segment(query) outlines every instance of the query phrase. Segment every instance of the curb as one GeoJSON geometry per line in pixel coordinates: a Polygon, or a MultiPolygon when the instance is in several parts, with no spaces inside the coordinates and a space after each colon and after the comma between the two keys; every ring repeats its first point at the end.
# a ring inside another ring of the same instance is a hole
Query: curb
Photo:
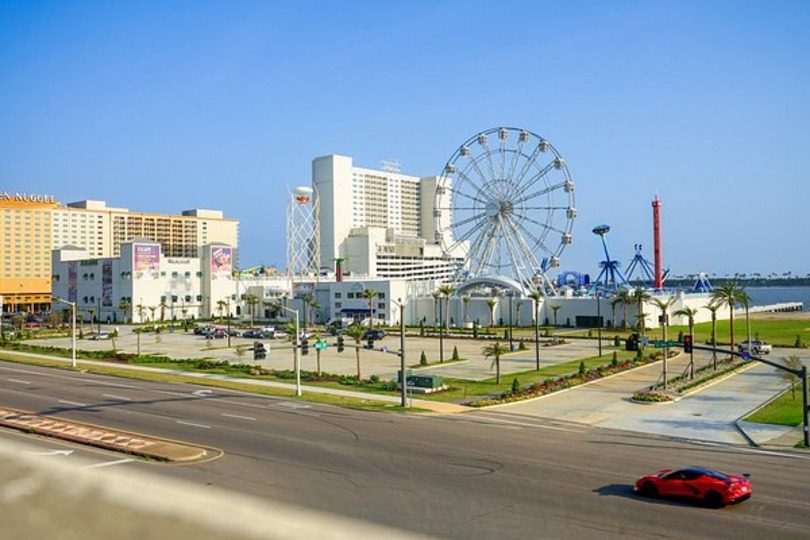
{"type": "Polygon", "coordinates": [[[749,443],[753,447],[758,448],[762,446],[754,441],[740,425],[739,422],[754,414],[780,397],[790,389],[790,387],[788,387],[783,390],[778,392],[770,398],[739,417],[732,422],[735,427],[749,443]]]}
{"type": "Polygon", "coordinates": [[[40,415],[6,407],[0,408],[0,426],[24,432],[31,433],[136,456],[167,462],[183,463],[200,460],[208,455],[208,451],[204,448],[183,443],[133,433],[60,418],[40,415]]]}

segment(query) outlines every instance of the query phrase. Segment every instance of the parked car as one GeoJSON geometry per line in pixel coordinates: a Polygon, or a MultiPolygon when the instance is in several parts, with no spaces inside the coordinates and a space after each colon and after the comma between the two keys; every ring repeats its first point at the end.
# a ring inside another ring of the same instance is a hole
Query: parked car
{"type": "Polygon", "coordinates": [[[242,333],[242,337],[252,339],[264,339],[264,333],[262,330],[254,329],[248,329],[242,333]]]}
{"type": "Polygon", "coordinates": [[[366,331],[362,339],[367,339],[380,340],[386,337],[386,331],[379,329],[371,329],[366,331]]]}
{"type": "Polygon", "coordinates": [[[195,335],[199,335],[203,336],[207,335],[212,332],[214,328],[210,326],[196,326],[193,332],[195,335]]]}
{"type": "Polygon", "coordinates": [[[636,481],[635,488],[636,492],[645,497],[666,497],[685,498],[700,501],[711,507],[718,508],[726,505],[743,501],[751,497],[752,491],[748,474],[738,475],[727,474],[701,467],[689,467],[675,470],[671,469],[662,470],[657,473],[645,476],[636,481]]]}
{"type": "Polygon", "coordinates": [[[772,351],[772,345],[768,344],[763,341],[757,340],[752,340],[749,345],[748,339],[739,343],[737,348],[740,353],[748,351],[753,354],[770,354],[772,351]]]}
{"type": "Polygon", "coordinates": [[[230,335],[232,337],[238,337],[241,335],[239,331],[234,329],[229,329],[231,330],[225,330],[226,334],[226,335],[230,335]]]}
{"type": "Polygon", "coordinates": [[[87,339],[92,340],[107,340],[112,338],[111,334],[106,332],[100,332],[102,333],[91,334],[91,335],[87,337],[87,339]]]}
{"type": "Polygon", "coordinates": [[[217,329],[212,329],[210,333],[206,334],[206,339],[222,339],[227,337],[227,333],[226,331],[222,329],[216,328],[217,329]]]}

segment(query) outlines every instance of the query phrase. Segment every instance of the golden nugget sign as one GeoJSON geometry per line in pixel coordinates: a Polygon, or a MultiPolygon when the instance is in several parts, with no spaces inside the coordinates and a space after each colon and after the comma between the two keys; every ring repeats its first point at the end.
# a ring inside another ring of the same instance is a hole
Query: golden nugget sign
{"type": "Polygon", "coordinates": [[[55,198],[51,195],[36,194],[20,192],[13,192],[15,193],[0,191],[0,201],[28,202],[29,203],[56,203],[55,198]]]}

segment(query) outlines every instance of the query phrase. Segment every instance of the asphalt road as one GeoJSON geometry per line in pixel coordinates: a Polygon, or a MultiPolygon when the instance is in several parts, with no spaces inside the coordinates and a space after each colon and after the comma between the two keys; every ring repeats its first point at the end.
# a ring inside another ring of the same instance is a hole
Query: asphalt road
{"type": "Polygon", "coordinates": [[[52,415],[215,447],[224,450],[224,456],[202,463],[178,466],[131,461],[99,468],[100,472],[120,466],[180,478],[201,486],[210,485],[438,537],[467,538],[805,538],[810,537],[810,503],[807,499],[810,455],[800,457],[595,428],[494,411],[442,417],[356,411],[191,386],[119,379],[0,362],[0,404],[52,415]],[[666,467],[696,464],[732,472],[751,472],[755,497],[740,505],[717,511],[679,502],[643,500],[632,493],[632,482],[640,475],[666,467]]]}

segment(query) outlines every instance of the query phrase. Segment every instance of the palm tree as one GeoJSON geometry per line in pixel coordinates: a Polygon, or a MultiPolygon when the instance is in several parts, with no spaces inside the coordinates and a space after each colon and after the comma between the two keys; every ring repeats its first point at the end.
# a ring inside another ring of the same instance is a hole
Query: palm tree
{"type": "MultiPolygon", "coordinates": [[[[674,312],[674,315],[688,318],[689,333],[694,340],[694,320],[695,316],[698,312],[698,309],[685,306],[684,307],[674,312]]],[[[693,352],[690,352],[690,360],[689,365],[690,379],[694,379],[694,357],[693,352]]]]}
{"type": "Polygon", "coordinates": [[[314,297],[313,297],[309,303],[308,305],[311,310],[310,314],[311,316],[311,321],[314,325],[315,321],[315,314],[320,307],[320,305],[314,297]]]}
{"type": "Polygon", "coordinates": [[[723,305],[727,305],[729,309],[730,343],[730,348],[733,350],[735,342],[734,316],[734,310],[736,306],[741,300],[744,293],[744,288],[740,287],[736,282],[727,282],[714,290],[711,294],[712,303],[723,305]]]}
{"type": "Polygon", "coordinates": [[[146,307],[141,303],[139,303],[139,304],[135,306],[139,316],[139,322],[143,324],[144,314],[146,307]]]}
{"type": "Polygon", "coordinates": [[[434,290],[431,294],[434,299],[434,323],[438,325],[439,321],[439,305],[441,294],[438,290],[434,290]]]}
{"type": "Polygon", "coordinates": [[[346,330],[346,335],[354,339],[356,347],[355,346],[357,375],[358,383],[361,379],[360,350],[360,345],[365,334],[365,329],[359,324],[356,323],[349,326],[346,330]]]}
{"type": "MultiPolygon", "coordinates": [[[[796,383],[800,381],[802,378],[793,373],[779,369],[776,370],[781,378],[790,385],[793,400],[795,400],[795,389],[796,383]]],[[[783,366],[793,370],[802,370],[802,363],[800,358],[794,354],[782,359],[783,366]]]]}
{"type": "Polygon", "coordinates": [[[446,284],[439,287],[438,291],[445,297],[445,309],[444,316],[445,330],[449,332],[449,300],[451,295],[455,292],[455,288],[451,284],[446,284]]]}
{"type": "MultiPolygon", "coordinates": [[[[91,325],[96,322],[95,321],[96,309],[95,307],[88,307],[86,311],[90,316],[90,321],[91,325]]],[[[92,330],[92,325],[91,327],[91,332],[92,330]]]]}
{"type": "Polygon", "coordinates": [[[539,370],[539,360],[540,356],[539,349],[539,304],[544,295],[542,291],[535,289],[528,296],[533,300],[534,312],[533,314],[535,326],[535,338],[536,360],[536,369],[539,370]]]}
{"type": "Polygon", "coordinates": [[[628,306],[633,304],[634,302],[633,298],[629,290],[623,288],[618,291],[617,295],[621,302],[623,310],[623,314],[622,329],[625,330],[627,329],[628,312],[628,306]]]}
{"type": "Polygon", "coordinates": [[[558,311],[563,307],[559,305],[554,305],[556,306],[550,306],[553,312],[554,320],[554,326],[558,328],[558,321],[557,319],[558,315],[558,311]]]}
{"type": "MultiPolygon", "coordinates": [[[[500,384],[500,357],[509,351],[509,350],[506,346],[496,342],[488,345],[482,348],[482,354],[487,358],[493,358],[493,363],[496,368],[496,384],[500,384]]],[[[493,368],[491,364],[490,369],[493,368]]]]}
{"type": "Polygon", "coordinates": [[[131,305],[126,299],[122,298],[119,303],[119,309],[122,311],[123,315],[124,323],[127,323],[128,319],[128,312],[131,306],[131,305]]]}
{"type": "Polygon", "coordinates": [[[224,300],[220,300],[216,302],[217,308],[217,310],[219,314],[220,324],[223,314],[223,313],[228,303],[224,300]]]}
{"type": "Polygon", "coordinates": [[[637,306],[637,316],[639,328],[639,333],[641,337],[645,337],[645,322],[646,316],[644,313],[644,303],[652,297],[647,290],[639,287],[634,290],[631,296],[632,300],[637,306]]]}
{"type": "Polygon", "coordinates": [[[615,319],[616,308],[618,304],[622,303],[622,299],[617,295],[610,299],[609,303],[611,308],[612,317],[611,322],[612,327],[617,327],[615,319]]]}
{"type": "Polygon", "coordinates": [[[749,351],[752,337],[751,334],[751,327],[749,313],[750,301],[750,297],[746,291],[742,287],[739,297],[739,302],[743,305],[745,312],[746,325],[747,341],[749,344],[749,351]]]}
{"type": "Polygon", "coordinates": [[[711,312],[712,329],[711,338],[711,342],[713,349],[712,353],[713,361],[713,370],[717,370],[717,361],[716,346],[716,336],[717,316],[717,312],[722,306],[713,302],[703,307],[711,312]]]}
{"type": "Polygon", "coordinates": [[[303,330],[306,330],[307,320],[311,320],[311,304],[314,300],[314,295],[310,293],[306,293],[302,298],[303,310],[303,330]]]}
{"type": "MultiPolygon", "coordinates": [[[[659,298],[652,299],[652,301],[661,311],[662,337],[666,345],[667,338],[668,320],[668,316],[667,312],[670,307],[675,301],[675,297],[671,297],[666,300],[663,300],[659,298]]],[[[662,367],[663,383],[663,388],[667,390],[667,371],[668,347],[664,346],[664,350],[662,367]]]]}
{"type": "Polygon", "coordinates": [[[468,295],[464,295],[463,297],[462,295],[463,310],[464,310],[463,318],[465,325],[468,321],[468,313],[469,307],[468,305],[472,298],[468,295]]]}
{"type": "Polygon", "coordinates": [[[160,319],[161,323],[163,323],[165,319],[165,311],[168,306],[167,305],[165,298],[161,298],[159,305],[160,311],[160,319]]]}
{"type": "Polygon", "coordinates": [[[155,317],[155,313],[157,309],[157,307],[155,306],[149,306],[148,309],[150,312],[150,321],[153,321],[155,317]]]}
{"type": "MultiPolygon", "coordinates": [[[[374,324],[373,313],[373,305],[374,299],[378,296],[378,292],[376,290],[368,288],[362,292],[362,297],[366,299],[368,303],[369,309],[369,329],[372,329],[374,324]]],[[[358,380],[359,378],[359,359],[358,361],[358,380]]]]}
{"type": "Polygon", "coordinates": [[[250,326],[253,326],[254,323],[255,309],[259,302],[258,296],[251,294],[244,294],[244,300],[247,305],[250,316],[250,326]]]}
{"type": "Polygon", "coordinates": [[[495,310],[498,302],[497,298],[493,297],[487,300],[486,302],[490,310],[490,326],[494,328],[495,316],[495,310]]]}

